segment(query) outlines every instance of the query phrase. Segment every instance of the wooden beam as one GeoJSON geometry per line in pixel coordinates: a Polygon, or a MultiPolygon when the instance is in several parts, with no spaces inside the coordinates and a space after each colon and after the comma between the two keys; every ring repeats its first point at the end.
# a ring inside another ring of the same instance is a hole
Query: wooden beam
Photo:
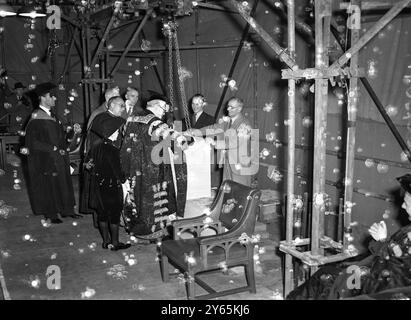
{"type": "Polygon", "coordinates": [[[87,84],[104,83],[113,83],[114,81],[114,80],[110,78],[111,79],[97,78],[86,78],[81,80],[82,83],[87,84]]]}
{"type": "Polygon", "coordinates": [[[355,54],[363,47],[376,35],[404,9],[407,5],[411,3],[411,0],[403,0],[398,2],[372,27],[346,52],[336,61],[329,67],[333,69],[338,69],[345,65],[352,57],[355,54]]]}
{"type": "Polygon", "coordinates": [[[66,15],[62,13],[61,14],[61,18],[66,21],[68,22],[75,27],[79,29],[81,29],[81,25],[71,18],[66,15]]]}
{"type": "Polygon", "coordinates": [[[398,131],[395,125],[392,121],[390,117],[387,113],[384,107],[379,99],[377,95],[366,78],[360,78],[361,81],[364,86],[370,95],[376,106],[389,128],[392,133],[410,162],[411,162],[411,152],[407,144],[403,139],[401,135],[398,131]]]}
{"type": "MultiPolygon", "coordinates": [[[[349,232],[351,229],[351,220],[353,196],[354,173],[355,159],[356,129],[356,118],[359,101],[359,95],[358,78],[354,77],[350,79],[347,109],[347,121],[346,150],[344,189],[344,232],[349,232]]],[[[355,72],[358,68],[358,64],[359,60],[357,52],[351,59],[350,66],[350,71],[355,72]]],[[[360,35],[359,29],[351,29],[351,46],[358,42],[360,35]]],[[[348,238],[343,235],[343,242],[344,250],[347,250],[349,243],[348,238]]],[[[359,6],[360,2],[357,0],[351,0],[351,4],[359,6]]]]}
{"type": "MultiPolygon", "coordinates": [[[[293,240],[294,217],[294,202],[295,198],[294,191],[295,152],[295,99],[296,79],[288,79],[288,113],[287,126],[288,130],[287,169],[288,170],[287,177],[287,194],[286,227],[286,241],[290,241],[293,240]]],[[[296,43],[295,42],[295,0],[287,0],[288,10],[288,35],[287,40],[290,57],[294,60],[296,43]]],[[[292,259],[291,255],[286,255],[285,264],[285,277],[284,296],[288,295],[292,290],[294,270],[293,269],[292,259]]]]}
{"type": "MultiPolygon", "coordinates": [[[[361,1],[360,5],[361,9],[362,12],[366,11],[375,10],[387,10],[391,8],[392,8],[394,1],[361,1]]],[[[350,3],[341,3],[340,1],[340,6],[332,10],[335,11],[346,10],[349,4],[350,3]]],[[[410,7],[409,3],[406,7],[410,7]]]]}
{"type": "MultiPolygon", "coordinates": [[[[239,47],[238,42],[237,43],[233,43],[229,42],[230,43],[220,44],[203,44],[195,45],[197,44],[188,45],[184,45],[179,47],[179,50],[189,50],[208,49],[229,48],[239,47]]],[[[167,47],[152,47],[151,49],[150,47],[150,52],[163,51],[165,52],[169,50],[168,49],[167,47]]],[[[124,52],[125,48],[120,48],[116,49],[105,49],[106,51],[110,51],[110,53],[116,53],[120,52],[120,53],[124,52]]],[[[138,52],[146,52],[140,49],[130,49],[129,52],[133,52],[131,53],[138,52]]],[[[175,50],[174,47],[173,50],[175,50]]]]}
{"type": "Polygon", "coordinates": [[[111,28],[116,18],[114,14],[115,13],[113,13],[106,27],[102,37],[95,52],[90,64],[90,67],[93,68],[102,49],[106,41],[111,28]]]}
{"type": "MultiPolygon", "coordinates": [[[[232,77],[237,63],[243,48],[244,43],[249,33],[250,26],[248,23],[244,28],[240,42],[237,46],[237,49],[227,77],[229,81],[232,77]]],[[[218,118],[222,109],[224,99],[226,95],[228,89],[228,85],[224,86],[224,87],[217,106],[214,117],[216,119],[218,118]]],[[[258,4],[258,0],[255,0],[253,7],[250,13],[252,17],[254,14],[258,4]]]]}
{"type": "Polygon", "coordinates": [[[68,69],[70,59],[75,43],[75,39],[76,33],[78,29],[74,28],[72,28],[72,36],[69,45],[69,50],[66,52],[64,65],[63,70],[58,80],[58,83],[61,83],[68,69]]]}
{"type": "MultiPolygon", "coordinates": [[[[282,69],[282,79],[296,79],[294,80],[303,79],[330,79],[334,77],[338,77],[341,76],[341,72],[339,70],[322,67],[323,68],[310,68],[294,70],[286,69],[282,69]]],[[[364,69],[351,70],[350,68],[344,68],[343,71],[345,77],[347,78],[358,77],[356,78],[365,76],[365,73],[364,69]]]]}
{"type": "Polygon", "coordinates": [[[223,6],[213,4],[209,3],[201,2],[196,2],[196,3],[195,7],[193,3],[193,7],[196,8],[203,8],[213,10],[222,11],[227,13],[238,14],[239,14],[238,12],[229,10],[223,6]]]}
{"type": "Polygon", "coordinates": [[[243,18],[245,20],[249,23],[252,28],[253,28],[278,56],[281,61],[287,64],[290,69],[294,70],[298,69],[298,66],[294,60],[290,56],[286,51],[286,49],[282,48],[255,20],[255,19],[249,16],[243,8],[242,4],[238,3],[234,0],[230,0],[231,4],[235,7],[243,18]]]}
{"type": "MultiPolygon", "coordinates": [[[[156,62],[153,56],[152,58],[151,56],[150,60],[152,64],[156,77],[162,90],[163,95],[166,96],[167,96],[167,91],[161,78],[158,70],[156,62]]],[[[146,39],[145,35],[144,30],[141,31],[142,37],[144,39],[146,39]]]]}
{"type": "MultiPolygon", "coordinates": [[[[328,81],[323,79],[315,79],[315,98],[314,141],[313,182],[312,218],[311,243],[311,251],[313,255],[322,255],[323,251],[320,246],[320,239],[323,235],[324,231],[324,212],[325,208],[324,199],[325,194],[326,162],[326,144],[328,89],[328,81]]],[[[315,3],[315,67],[318,69],[328,66],[328,54],[327,45],[329,39],[325,38],[328,34],[323,31],[330,28],[330,20],[324,18],[331,16],[331,0],[317,0],[315,3]]],[[[317,268],[312,268],[310,271],[315,272],[317,268]]]]}
{"type": "MultiPolygon", "coordinates": [[[[88,61],[87,57],[86,36],[86,28],[85,26],[81,29],[82,51],[82,73],[84,79],[88,76],[88,61]]],[[[85,121],[89,116],[90,104],[89,93],[90,89],[88,84],[84,84],[86,85],[83,85],[84,107],[83,114],[84,112],[84,117],[85,121]]]]}
{"type": "Polygon", "coordinates": [[[137,38],[143,27],[152,13],[153,9],[148,9],[150,10],[147,10],[145,15],[141,22],[135,31],[132,37],[126,47],[126,48],[121,56],[118,60],[117,62],[110,73],[109,72],[109,77],[112,77],[118,69],[120,65],[124,59],[126,55],[137,38]]]}

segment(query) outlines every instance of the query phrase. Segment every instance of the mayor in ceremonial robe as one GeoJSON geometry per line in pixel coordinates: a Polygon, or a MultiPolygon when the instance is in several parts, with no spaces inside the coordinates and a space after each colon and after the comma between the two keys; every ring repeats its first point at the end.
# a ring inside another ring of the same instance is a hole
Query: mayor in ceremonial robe
{"type": "Polygon", "coordinates": [[[182,159],[183,155],[182,149],[187,147],[186,138],[181,134],[175,131],[162,120],[170,108],[165,97],[158,95],[154,95],[149,100],[144,114],[128,118],[125,131],[123,143],[120,154],[121,158],[122,168],[130,182],[130,191],[126,197],[124,212],[126,220],[126,229],[135,236],[149,240],[153,240],[167,235],[167,227],[171,221],[179,216],[183,216],[186,198],[186,185],[187,179],[186,167],[182,159]]]}

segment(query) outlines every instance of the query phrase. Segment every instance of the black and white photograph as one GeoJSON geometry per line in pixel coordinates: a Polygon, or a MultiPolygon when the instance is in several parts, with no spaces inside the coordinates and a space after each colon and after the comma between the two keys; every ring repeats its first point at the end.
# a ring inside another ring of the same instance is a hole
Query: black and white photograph
{"type": "Polygon", "coordinates": [[[112,300],[157,301],[146,306],[156,319],[226,317],[255,319],[283,304],[291,311],[297,300],[411,300],[411,0],[0,0],[0,301],[76,300],[81,301],[112,300]],[[208,300],[207,304],[192,304],[191,300],[208,300]]]}

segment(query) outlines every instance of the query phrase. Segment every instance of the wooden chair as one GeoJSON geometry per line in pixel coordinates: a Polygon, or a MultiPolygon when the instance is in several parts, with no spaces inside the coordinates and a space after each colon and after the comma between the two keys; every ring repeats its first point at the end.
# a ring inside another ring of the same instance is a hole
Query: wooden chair
{"type": "Polygon", "coordinates": [[[222,184],[216,197],[210,208],[210,212],[197,217],[173,221],[174,235],[174,240],[166,240],[159,246],[161,275],[164,282],[169,281],[169,262],[184,274],[188,299],[208,299],[245,291],[256,293],[254,270],[254,244],[250,241],[253,234],[257,215],[257,209],[261,192],[227,179],[222,184]],[[235,266],[244,266],[247,285],[240,287],[217,292],[199,277],[199,274],[233,267],[235,266]],[[201,296],[195,296],[195,282],[209,293],[201,296]],[[207,229],[215,229],[216,235],[201,236],[201,232],[207,229]],[[181,235],[186,232],[192,233],[195,237],[191,239],[181,239],[181,235]]]}

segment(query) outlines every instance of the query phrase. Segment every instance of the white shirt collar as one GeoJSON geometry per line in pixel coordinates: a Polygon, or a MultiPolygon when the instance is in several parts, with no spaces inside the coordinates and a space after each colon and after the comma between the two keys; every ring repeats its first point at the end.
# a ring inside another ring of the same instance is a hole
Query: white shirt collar
{"type": "Polygon", "coordinates": [[[39,105],[39,109],[40,108],[44,111],[50,116],[51,116],[51,110],[46,108],[47,107],[45,107],[41,105],[39,105]]]}
{"type": "Polygon", "coordinates": [[[133,105],[129,102],[131,101],[127,100],[125,101],[126,107],[126,108],[127,113],[131,113],[129,112],[133,109],[133,105]]]}
{"type": "Polygon", "coordinates": [[[196,115],[195,113],[196,120],[197,122],[199,118],[203,112],[204,111],[202,111],[198,112],[196,115]]]}
{"type": "Polygon", "coordinates": [[[240,116],[240,114],[237,114],[235,117],[231,118],[231,124],[233,124],[240,116]]]}

